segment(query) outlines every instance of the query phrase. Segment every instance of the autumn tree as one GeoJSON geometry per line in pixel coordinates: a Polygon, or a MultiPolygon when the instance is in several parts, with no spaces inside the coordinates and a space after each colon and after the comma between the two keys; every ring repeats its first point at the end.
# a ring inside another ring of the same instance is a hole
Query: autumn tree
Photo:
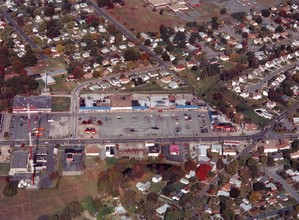
{"type": "Polygon", "coordinates": [[[233,160],[232,162],[228,164],[226,168],[227,172],[231,175],[234,175],[238,170],[238,166],[239,168],[238,162],[237,160],[233,160]]]}

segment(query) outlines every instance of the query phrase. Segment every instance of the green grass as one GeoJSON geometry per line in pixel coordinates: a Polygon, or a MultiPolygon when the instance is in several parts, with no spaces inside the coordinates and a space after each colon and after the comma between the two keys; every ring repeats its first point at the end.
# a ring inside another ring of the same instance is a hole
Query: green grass
{"type": "Polygon", "coordinates": [[[150,192],[158,193],[162,190],[165,185],[164,183],[160,181],[159,183],[152,183],[151,187],[149,189],[150,192]]]}
{"type": "Polygon", "coordinates": [[[113,157],[109,158],[106,158],[105,160],[107,169],[108,168],[112,166],[116,163],[117,163],[118,159],[113,157]]]}
{"type": "Polygon", "coordinates": [[[0,163],[0,176],[7,176],[10,169],[10,164],[8,163],[0,163]]]}
{"type": "Polygon", "coordinates": [[[68,93],[74,89],[77,85],[77,83],[75,82],[68,82],[65,77],[66,76],[60,75],[62,76],[58,76],[52,77],[56,80],[56,84],[49,86],[49,87],[51,90],[51,92],[59,92],[68,93]]]}
{"type": "Polygon", "coordinates": [[[235,62],[229,61],[224,61],[221,63],[224,67],[224,70],[229,70],[235,68],[237,64],[235,62]]]}
{"type": "Polygon", "coordinates": [[[71,101],[70,97],[53,97],[52,100],[52,111],[54,112],[58,112],[69,111],[70,109],[71,101]]]}
{"type": "Polygon", "coordinates": [[[85,197],[81,203],[81,204],[83,208],[83,209],[88,211],[90,215],[94,216],[95,215],[97,210],[96,209],[93,203],[92,197],[90,196],[86,197],[85,197]]]}

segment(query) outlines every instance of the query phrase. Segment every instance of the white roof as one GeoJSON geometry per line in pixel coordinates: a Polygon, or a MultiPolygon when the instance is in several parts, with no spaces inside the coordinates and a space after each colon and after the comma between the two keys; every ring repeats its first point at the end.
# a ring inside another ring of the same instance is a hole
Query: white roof
{"type": "Polygon", "coordinates": [[[46,83],[47,81],[47,85],[55,84],[56,82],[54,78],[52,76],[44,74],[42,77],[42,80],[46,83]]]}
{"type": "Polygon", "coordinates": [[[166,211],[170,206],[166,203],[160,207],[156,209],[156,212],[159,214],[164,214],[166,211]]]}

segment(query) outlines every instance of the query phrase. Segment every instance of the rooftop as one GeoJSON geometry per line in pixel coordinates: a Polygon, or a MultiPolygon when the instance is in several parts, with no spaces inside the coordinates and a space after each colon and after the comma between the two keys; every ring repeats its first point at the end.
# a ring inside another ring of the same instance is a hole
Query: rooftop
{"type": "Polygon", "coordinates": [[[13,108],[16,109],[26,109],[29,102],[30,108],[37,109],[46,109],[51,108],[52,104],[52,97],[46,96],[33,96],[27,97],[19,96],[15,96],[14,99],[13,104],[13,108]]]}
{"type": "Polygon", "coordinates": [[[28,154],[30,153],[27,151],[14,151],[12,155],[11,163],[10,168],[26,168],[27,166],[28,154]]]}

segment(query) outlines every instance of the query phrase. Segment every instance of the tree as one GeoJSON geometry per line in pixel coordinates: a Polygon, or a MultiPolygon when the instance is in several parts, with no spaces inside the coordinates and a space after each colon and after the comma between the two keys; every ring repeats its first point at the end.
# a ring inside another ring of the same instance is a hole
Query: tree
{"type": "Polygon", "coordinates": [[[249,196],[248,198],[250,203],[254,204],[260,201],[261,197],[261,194],[260,193],[256,191],[252,191],[249,196]]]}
{"type": "Polygon", "coordinates": [[[262,16],[265,17],[269,17],[271,13],[269,10],[265,9],[263,9],[262,11],[261,9],[262,16]]]}
{"type": "Polygon", "coordinates": [[[51,26],[48,30],[47,28],[46,35],[46,36],[52,39],[58,37],[60,34],[60,32],[58,28],[54,26],[51,26]]]}
{"type": "Polygon", "coordinates": [[[24,65],[24,66],[28,67],[29,66],[34,66],[37,62],[37,58],[35,54],[29,45],[26,45],[25,49],[26,53],[25,54],[21,59],[21,60],[24,65]]]}
{"type": "Polygon", "coordinates": [[[82,205],[78,202],[76,201],[72,201],[74,202],[69,203],[65,208],[63,211],[63,212],[61,217],[66,220],[67,219],[71,219],[69,220],[76,218],[80,216],[83,211],[82,205]]]}
{"type": "Polygon", "coordinates": [[[76,79],[81,79],[84,75],[85,74],[81,67],[80,66],[76,66],[78,67],[75,67],[73,71],[71,73],[74,77],[76,79]]]}
{"type": "Polygon", "coordinates": [[[261,24],[263,21],[262,17],[260,16],[259,16],[255,19],[256,23],[261,24]]]}
{"type": "Polygon", "coordinates": [[[233,199],[237,199],[240,195],[240,190],[238,188],[234,187],[232,187],[230,191],[230,197],[235,198],[233,199]]]}
{"type": "Polygon", "coordinates": [[[268,157],[267,165],[270,166],[274,166],[275,165],[275,161],[273,157],[271,156],[268,157]]]}
{"type": "Polygon", "coordinates": [[[265,165],[267,164],[268,158],[267,156],[260,156],[260,158],[259,159],[262,164],[265,165]]]}
{"type": "Polygon", "coordinates": [[[187,160],[184,165],[186,172],[192,171],[196,170],[197,166],[196,162],[193,161],[195,160],[188,159],[187,160]]]}
{"type": "Polygon", "coordinates": [[[129,48],[124,51],[124,55],[125,61],[136,61],[140,58],[140,54],[139,51],[138,51],[134,48],[129,48]]]}
{"type": "Polygon", "coordinates": [[[10,181],[6,182],[6,184],[3,190],[3,192],[4,196],[9,197],[15,196],[17,193],[18,186],[18,182],[14,181],[10,181]]]}
{"type": "Polygon", "coordinates": [[[158,200],[159,195],[157,193],[151,192],[147,195],[147,200],[150,201],[155,202],[155,204],[158,200]]]}
{"type": "Polygon", "coordinates": [[[164,53],[163,51],[162,57],[163,61],[170,61],[170,57],[166,51],[164,53]]]}
{"type": "Polygon", "coordinates": [[[154,51],[157,55],[161,55],[162,54],[164,49],[162,48],[164,47],[158,46],[154,49],[154,51]]]}
{"type": "Polygon", "coordinates": [[[145,47],[146,46],[150,46],[151,44],[151,43],[150,39],[146,39],[144,42],[145,47]]]}
{"type": "Polygon", "coordinates": [[[15,58],[17,59],[13,59],[11,62],[11,65],[13,70],[15,73],[19,73],[24,69],[24,65],[22,61],[18,58],[15,58]]]}
{"type": "Polygon", "coordinates": [[[222,214],[223,218],[226,220],[234,220],[235,219],[235,215],[234,211],[233,211],[230,209],[225,209],[222,214]]]}
{"type": "Polygon", "coordinates": [[[280,33],[284,32],[284,29],[280,24],[275,30],[276,33],[280,33]]]}
{"type": "Polygon", "coordinates": [[[222,159],[220,158],[219,158],[216,163],[216,169],[220,170],[224,168],[224,164],[222,159]]]}
{"type": "Polygon", "coordinates": [[[220,14],[226,14],[227,13],[227,9],[226,8],[223,8],[220,10],[220,14]]]}
{"type": "Polygon", "coordinates": [[[226,169],[227,171],[230,175],[234,175],[238,170],[238,162],[237,160],[233,160],[232,162],[228,164],[226,169]]]}
{"type": "Polygon", "coordinates": [[[55,6],[50,6],[52,5],[45,7],[44,11],[44,15],[48,17],[52,17],[51,16],[55,15],[55,6]]]}

